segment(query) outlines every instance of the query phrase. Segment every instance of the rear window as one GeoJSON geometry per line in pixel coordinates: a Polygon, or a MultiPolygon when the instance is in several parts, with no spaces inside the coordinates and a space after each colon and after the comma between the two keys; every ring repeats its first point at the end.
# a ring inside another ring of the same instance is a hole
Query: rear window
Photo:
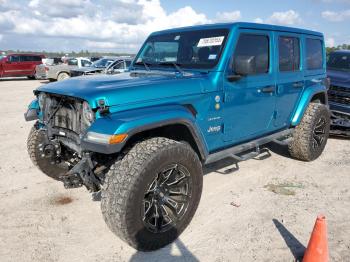
{"type": "Polygon", "coordinates": [[[282,72],[294,71],[298,71],[300,68],[300,50],[299,39],[294,37],[280,37],[279,40],[279,70],[282,72]]]}
{"type": "Polygon", "coordinates": [[[323,45],[321,40],[315,39],[308,39],[310,38],[306,39],[306,55],[307,69],[309,70],[313,70],[322,69],[323,67],[323,45]]]}
{"type": "Polygon", "coordinates": [[[336,70],[341,71],[350,71],[350,52],[348,53],[331,53],[328,59],[327,66],[328,69],[336,70]]]}

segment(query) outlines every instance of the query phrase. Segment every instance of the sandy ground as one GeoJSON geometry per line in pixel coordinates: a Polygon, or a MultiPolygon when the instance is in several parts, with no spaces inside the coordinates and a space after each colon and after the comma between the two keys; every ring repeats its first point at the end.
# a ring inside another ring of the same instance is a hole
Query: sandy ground
{"type": "Polygon", "coordinates": [[[205,168],[204,189],[200,205],[196,214],[190,225],[175,243],[156,252],[148,253],[137,252],[113,235],[104,223],[100,210],[99,202],[91,202],[91,197],[84,188],[65,190],[62,184],[49,179],[32,165],[26,151],[26,137],[33,123],[25,123],[23,116],[27,105],[33,97],[32,90],[42,84],[41,81],[17,80],[0,80],[0,180],[0,261],[7,261],[293,261],[302,254],[307,243],[317,214],[322,212],[327,216],[328,230],[328,237],[331,261],[350,261],[350,140],[331,138],[323,155],[317,161],[306,163],[290,159],[286,153],[285,148],[271,147],[264,160],[257,159],[239,163],[238,167],[229,161],[223,161],[205,168]]]}

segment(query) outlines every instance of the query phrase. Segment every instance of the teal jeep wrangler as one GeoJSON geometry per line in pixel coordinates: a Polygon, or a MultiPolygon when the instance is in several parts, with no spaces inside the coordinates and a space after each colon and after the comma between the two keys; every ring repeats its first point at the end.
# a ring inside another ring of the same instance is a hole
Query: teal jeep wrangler
{"type": "Polygon", "coordinates": [[[226,158],[242,161],[259,155],[261,147],[270,142],[288,145],[291,157],[305,161],[311,161],[319,157],[325,147],[329,133],[330,117],[327,98],[326,62],[323,35],[317,32],[284,27],[246,23],[234,23],[191,27],[157,32],[150,35],[134,59],[129,72],[111,76],[96,76],[80,77],[42,86],[34,91],[37,98],[30,104],[25,119],[36,121],[28,137],[28,152],[34,164],[45,174],[64,183],[67,188],[84,186],[96,195],[100,194],[103,216],[109,228],[118,236],[135,248],[146,251],[158,249],[174,241],[188,225],[194,215],[200,200],[202,189],[202,166],[226,158]]]}

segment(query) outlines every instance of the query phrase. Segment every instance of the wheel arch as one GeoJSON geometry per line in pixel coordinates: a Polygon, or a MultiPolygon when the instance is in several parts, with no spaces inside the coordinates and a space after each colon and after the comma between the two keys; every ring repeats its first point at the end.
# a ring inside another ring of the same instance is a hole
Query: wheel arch
{"type": "Polygon", "coordinates": [[[123,148],[125,148],[141,140],[148,138],[159,137],[163,137],[177,141],[182,142],[188,143],[197,154],[203,162],[206,158],[208,153],[207,153],[204,145],[200,136],[194,127],[185,119],[172,119],[174,120],[163,121],[165,122],[151,124],[138,129],[134,130],[126,142],[123,148]]]}
{"type": "Polygon", "coordinates": [[[325,86],[321,85],[315,85],[306,88],[302,95],[298,105],[295,111],[292,116],[291,121],[291,126],[297,126],[301,121],[305,113],[308,106],[310,102],[315,102],[323,104],[328,105],[328,99],[327,92],[325,86]]]}
{"type": "Polygon", "coordinates": [[[127,138],[121,144],[113,145],[109,145],[108,148],[98,149],[90,142],[83,140],[84,147],[88,150],[94,151],[102,153],[105,151],[109,153],[117,153],[136,142],[147,138],[158,137],[163,137],[179,141],[184,141],[188,143],[198,155],[201,160],[205,160],[208,154],[207,146],[204,137],[196,123],[195,113],[185,106],[179,105],[166,105],[160,106],[134,109],[120,112],[112,113],[106,117],[98,118],[87,131],[91,132],[110,135],[121,134],[127,134],[127,138]]]}
{"type": "Polygon", "coordinates": [[[70,77],[70,73],[68,71],[65,70],[57,72],[56,77],[57,80],[58,78],[58,76],[63,73],[65,73],[69,75],[70,77]]]}

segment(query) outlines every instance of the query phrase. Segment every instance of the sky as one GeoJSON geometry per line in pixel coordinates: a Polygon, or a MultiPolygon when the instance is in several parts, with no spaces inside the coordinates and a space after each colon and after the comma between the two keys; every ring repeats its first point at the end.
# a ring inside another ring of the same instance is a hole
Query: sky
{"type": "Polygon", "coordinates": [[[90,51],[135,53],[149,34],[154,31],[170,28],[210,23],[242,21],[283,25],[309,29],[324,32],[327,46],[332,47],[345,43],[350,45],[350,0],[262,0],[258,1],[248,0],[222,0],[218,1],[208,0],[69,0],[0,0],[0,50],[5,50],[60,51],[64,52],[86,50],[90,51]]]}

